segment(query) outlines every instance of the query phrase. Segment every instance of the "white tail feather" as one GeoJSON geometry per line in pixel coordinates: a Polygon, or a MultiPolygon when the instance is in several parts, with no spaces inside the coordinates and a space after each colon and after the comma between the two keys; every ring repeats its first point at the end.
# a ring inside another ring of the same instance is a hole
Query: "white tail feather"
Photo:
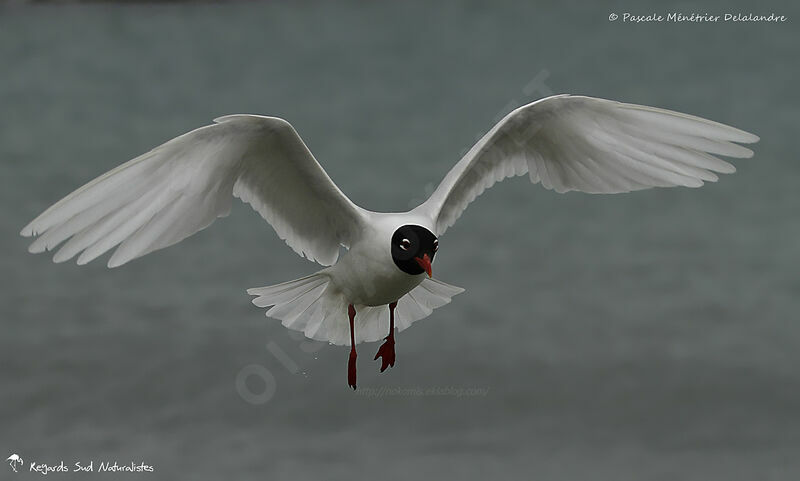
{"type": "MultiPolygon", "coordinates": [[[[302,332],[309,338],[338,345],[350,345],[349,323],[347,312],[348,302],[323,271],[312,275],[277,285],[248,289],[248,294],[256,296],[252,301],[254,305],[268,309],[265,315],[281,320],[285,327],[302,332]]],[[[433,310],[450,302],[451,298],[465,290],[433,279],[424,279],[422,283],[400,299],[395,312],[395,326],[399,332],[407,328],[413,323],[430,315],[433,310]]],[[[354,324],[356,343],[377,341],[388,335],[389,319],[388,306],[370,306],[356,305],[356,316],[354,324]]]]}

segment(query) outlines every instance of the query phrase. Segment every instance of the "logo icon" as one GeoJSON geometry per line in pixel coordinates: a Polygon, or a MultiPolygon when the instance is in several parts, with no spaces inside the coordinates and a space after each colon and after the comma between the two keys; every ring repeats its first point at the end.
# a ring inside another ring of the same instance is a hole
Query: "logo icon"
{"type": "Polygon", "coordinates": [[[14,472],[18,472],[17,470],[17,466],[23,464],[23,459],[17,454],[13,454],[7,458],[7,460],[10,466],[13,470],[14,472]]]}

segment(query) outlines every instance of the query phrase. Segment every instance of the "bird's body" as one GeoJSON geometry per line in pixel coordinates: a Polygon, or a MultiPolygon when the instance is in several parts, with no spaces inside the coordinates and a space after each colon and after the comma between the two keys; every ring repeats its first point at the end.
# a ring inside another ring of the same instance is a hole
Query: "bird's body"
{"type": "Polygon", "coordinates": [[[393,234],[404,225],[418,226],[428,230],[432,222],[422,216],[409,216],[405,214],[365,212],[367,225],[350,247],[334,264],[306,277],[275,286],[248,289],[248,293],[255,296],[254,304],[260,307],[271,307],[266,315],[282,320],[286,327],[303,332],[307,337],[340,345],[349,344],[347,306],[352,304],[358,313],[356,343],[376,341],[384,337],[389,330],[389,317],[385,306],[393,302],[400,301],[397,317],[397,327],[401,330],[430,314],[433,309],[449,303],[451,298],[464,290],[427,277],[424,272],[411,274],[399,270],[393,261],[391,242],[393,234]]]}
{"type": "Polygon", "coordinates": [[[752,151],[736,143],[756,142],[759,137],[726,125],[671,111],[581,96],[557,95],[520,107],[496,124],[448,173],[427,201],[406,213],[372,213],[352,203],[330,179],[289,123],[274,117],[230,115],[174,139],[110,171],[65,197],[31,222],[20,234],[38,236],[28,250],[35,253],[60,247],[53,260],[60,263],[77,255],[81,265],[116,247],[107,265],[112,268],[179,241],[229,213],[232,195],[250,204],[297,253],[326,267],[313,274],[290,282],[248,290],[256,306],[269,308],[266,314],[313,339],[351,346],[347,382],[355,388],[355,343],[387,338],[375,358],[382,357],[382,370],[395,363],[394,333],[429,315],[464,290],[433,279],[431,265],[438,249],[438,240],[476,197],[499,180],[527,174],[531,180],[557,192],[620,193],[655,187],[683,186],[696,187],[718,180],[716,173],[733,173],[734,166],[714,156],[751,157],[752,151]]]}

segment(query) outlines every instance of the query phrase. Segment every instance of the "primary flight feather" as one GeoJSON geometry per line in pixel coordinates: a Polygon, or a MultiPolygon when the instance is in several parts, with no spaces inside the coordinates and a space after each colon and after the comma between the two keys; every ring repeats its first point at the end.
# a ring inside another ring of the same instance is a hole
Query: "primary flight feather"
{"type": "Polygon", "coordinates": [[[432,263],[438,249],[438,238],[457,220],[469,203],[486,189],[505,178],[527,174],[531,180],[557,192],[618,193],[657,187],[697,187],[718,180],[717,173],[734,173],[735,167],[715,155],[738,158],[751,157],[754,152],[739,144],[759,141],[757,136],[720,123],[672,111],[582,96],[556,95],[519,107],[496,124],[448,173],[427,201],[406,213],[378,213],[361,208],[348,199],[330,179],[289,122],[275,117],[231,115],[215,119],[215,123],[186,133],[110,171],[61,199],[22,229],[22,236],[37,236],[28,249],[32,254],[57,249],[53,260],[60,263],[76,256],[82,265],[115,248],[107,266],[116,267],[155,250],[175,244],[229,213],[233,196],[251,205],[295,252],[326,267],[312,275],[281,284],[248,290],[256,306],[269,308],[266,314],[311,338],[351,346],[347,384],[356,388],[356,343],[386,338],[375,357],[382,360],[381,372],[395,363],[394,333],[427,316],[464,290],[432,279],[432,263]],[[348,249],[339,260],[340,245],[348,249]]]}

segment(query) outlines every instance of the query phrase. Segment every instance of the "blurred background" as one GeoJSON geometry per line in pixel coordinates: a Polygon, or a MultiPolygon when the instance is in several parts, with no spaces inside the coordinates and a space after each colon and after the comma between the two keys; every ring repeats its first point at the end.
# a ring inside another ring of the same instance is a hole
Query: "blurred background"
{"type": "MultiPolygon", "coordinates": [[[[16,453],[28,462],[143,462],[154,467],[143,479],[433,479],[754,480],[800,480],[800,307],[798,191],[800,168],[797,161],[799,8],[795,2],[496,2],[405,2],[401,5],[342,2],[83,4],[0,3],[0,252],[0,458],[16,453]],[[168,139],[230,112],[278,115],[291,121],[336,183],[359,205],[375,210],[405,210],[422,201],[466,149],[501,116],[520,104],[565,91],[679,110],[730,124],[762,136],[754,158],[735,161],[738,172],[704,188],[654,190],[619,196],[559,195],[515,178],[484,193],[441,241],[436,275],[468,291],[397,337],[397,365],[381,375],[372,357],[379,344],[359,345],[359,392],[346,386],[347,349],[302,341],[252,305],[244,289],[295,279],[319,268],[295,255],[249,207],[236,202],[231,216],[177,245],[113,270],[106,269],[107,256],[87,266],[53,265],[48,255],[29,256],[19,230],[38,213],[83,183],[168,139]],[[609,14],[668,12],[785,14],[785,23],[624,23],[609,14]]],[[[57,479],[118,479],[119,475],[56,474],[57,479]]]]}

